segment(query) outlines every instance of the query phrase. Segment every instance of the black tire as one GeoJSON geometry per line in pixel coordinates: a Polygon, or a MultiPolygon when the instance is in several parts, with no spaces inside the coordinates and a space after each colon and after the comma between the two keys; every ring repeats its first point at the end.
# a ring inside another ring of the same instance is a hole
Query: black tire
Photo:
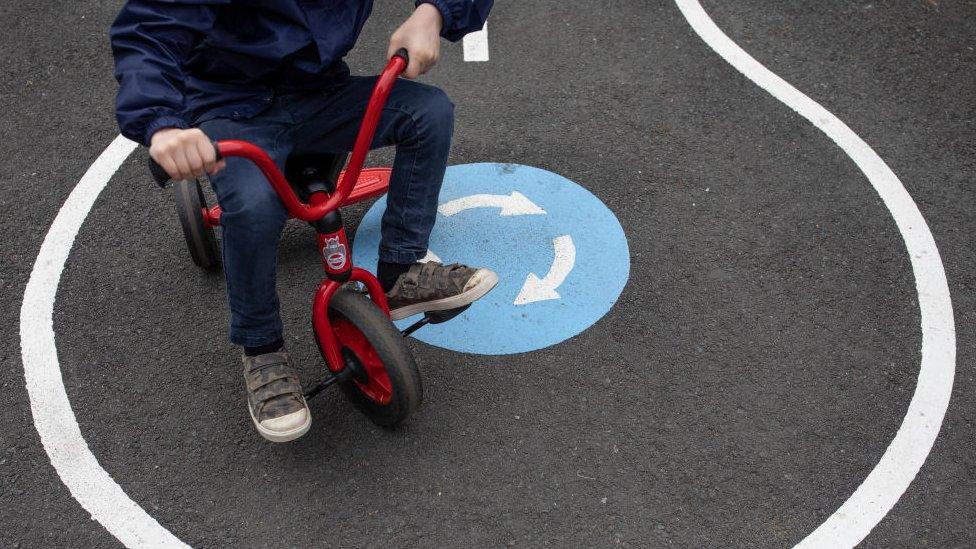
{"type": "Polygon", "coordinates": [[[173,188],[177,211],[187,246],[193,261],[198,267],[207,270],[214,270],[218,268],[220,255],[215,235],[213,229],[205,225],[201,209],[207,206],[199,180],[191,181],[175,181],[173,188]]]}
{"type": "MultiPolygon", "coordinates": [[[[422,403],[422,384],[420,374],[412,354],[398,329],[372,301],[359,292],[343,289],[334,294],[329,306],[330,322],[346,320],[364,337],[378,357],[388,377],[392,391],[390,401],[385,404],[380,404],[365,394],[355,376],[339,385],[353,405],[377,425],[387,428],[393,428],[408,418],[422,403]]],[[[343,346],[343,354],[350,360],[359,360],[358,354],[349,347],[343,346]]]]}

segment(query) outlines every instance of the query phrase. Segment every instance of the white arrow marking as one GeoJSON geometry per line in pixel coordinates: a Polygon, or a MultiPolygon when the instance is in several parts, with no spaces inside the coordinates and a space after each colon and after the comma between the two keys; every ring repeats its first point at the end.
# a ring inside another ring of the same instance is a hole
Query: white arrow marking
{"type": "Polygon", "coordinates": [[[541,279],[534,273],[530,273],[514,302],[515,305],[524,305],[539,301],[559,299],[560,295],[556,290],[565,280],[575,265],[576,251],[572,238],[567,234],[553,239],[555,254],[553,263],[545,277],[541,279]]]}
{"type": "Polygon", "coordinates": [[[476,208],[501,208],[500,215],[505,216],[528,215],[539,215],[546,214],[545,210],[539,207],[518,191],[512,191],[511,195],[500,195],[478,194],[459,198],[440,205],[437,211],[446,216],[452,216],[464,210],[476,208]]]}

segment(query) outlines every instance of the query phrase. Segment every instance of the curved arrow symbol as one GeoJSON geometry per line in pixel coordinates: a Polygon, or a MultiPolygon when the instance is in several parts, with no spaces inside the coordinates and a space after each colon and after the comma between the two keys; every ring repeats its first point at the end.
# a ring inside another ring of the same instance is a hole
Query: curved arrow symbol
{"type": "Polygon", "coordinates": [[[539,301],[559,299],[560,295],[556,290],[565,280],[575,265],[576,251],[571,235],[563,235],[553,239],[555,254],[553,263],[545,277],[540,279],[535,273],[530,273],[514,302],[514,305],[524,305],[539,301]]]}
{"type": "Polygon", "coordinates": [[[446,216],[452,216],[464,210],[476,208],[501,208],[500,216],[533,215],[541,215],[547,213],[518,191],[513,191],[510,195],[477,194],[455,199],[440,205],[437,211],[446,216]]]}

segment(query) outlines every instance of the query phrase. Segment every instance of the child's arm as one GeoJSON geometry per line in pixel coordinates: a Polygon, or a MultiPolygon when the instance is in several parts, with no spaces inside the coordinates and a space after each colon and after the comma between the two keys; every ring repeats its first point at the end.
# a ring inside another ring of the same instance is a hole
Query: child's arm
{"type": "Polygon", "coordinates": [[[200,130],[178,132],[165,130],[174,128],[185,130],[189,125],[185,118],[184,88],[185,76],[183,65],[191,50],[213,26],[218,4],[227,4],[231,0],[129,0],[123,7],[109,31],[116,66],[115,75],[119,85],[116,106],[116,116],[123,135],[147,146],[151,145],[150,154],[175,178],[187,178],[201,175],[204,169],[211,171],[215,168],[212,146],[200,130]],[[168,139],[152,139],[156,134],[168,134],[168,139]],[[166,151],[158,146],[158,141],[167,141],[166,151]]]}
{"type": "Polygon", "coordinates": [[[440,33],[444,38],[452,42],[456,42],[468,34],[482,29],[495,0],[415,0],[416,5],[430,4],[437,8],[444,20],[443,28],[440,33]]]}
{"type": "Polygon", "coordinates": [[[427,72],[439,59],[440,36],[452,41],[457,41],[468,33],[480,30],[483,26],[493,4],[493,0],[416,0],[416,9],[413,15],[396,30],[391,37],[388,52],[388,58],[401,48],[405,48],[408,52],[410,60],[404,76],[408,78],[414,78],[427,72]]]}

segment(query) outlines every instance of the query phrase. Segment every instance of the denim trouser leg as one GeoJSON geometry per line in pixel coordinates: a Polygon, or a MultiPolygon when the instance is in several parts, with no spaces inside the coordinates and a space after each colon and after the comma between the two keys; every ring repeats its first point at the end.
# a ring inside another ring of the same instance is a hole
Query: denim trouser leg
{"type": "MultiPolygon", "coordinates": [[[[400,78],[393,88],[381,117],[372,146],[376,148],[393,145],[397,147],[387,199],[387,207],[382,223],[379,257],[381,261],[406,264],[418,261],[426,255],[429,237],[435,222],[438,198],[447,163],[453,131],[453,105],[444,92],[439,88],[400,78]]],[[[295,149],[316,151],[351,151],[376,77],[353,77],[348,84],[328,96],[325,103],[314,102],[297,105],[292,114],[300,124],[295,130],[295,149]]]]}
{"type": "MultiPolygon", "coordinates": [[[[453,106],[441,89],[401,79],[395,85],[381,117],[372,148],[397,145],[386,210],[383,216],[379,260],[405,264],[418,261],[426,254],[429,236],[435,222],[438,197],[446,166],[453,128],[453,106]]],[[[288,214],[264,176],[249,160],[229,158],[226,169],[212,177],[211,181],[222,209],[223,259],[231,315],[230,340],[237,345],[254,346],[270,343],[283,336],[276,287],[277,244],[288,214]]],[[[251,120],[215,119],[203,123],[200,128],[212,139],[243,139],[262,147],[282,169],[290,152],[350,152],[376,78],[353,77],[344,85],[327,93],[310,93],[279,96],[268,110],[251,120]]]]}
{"type": "MultiPolygon", "coordinates": [[[[258,346],[277,341],[283,334],[276,289],[277,245],[288,213],[261,172],[251,161],[238,158],[228,158],[226,168],[210,178],[221,207],[222,255],[230,312],[230,341],[245,346],[258,346]]],[[[273,108],[257,118],[245,121],[218,119],[205,122],[200,128],[212,139],[245,139],[264,149],[282,169],[290,147],[284,135],[287,127],[273,108]]]]}

